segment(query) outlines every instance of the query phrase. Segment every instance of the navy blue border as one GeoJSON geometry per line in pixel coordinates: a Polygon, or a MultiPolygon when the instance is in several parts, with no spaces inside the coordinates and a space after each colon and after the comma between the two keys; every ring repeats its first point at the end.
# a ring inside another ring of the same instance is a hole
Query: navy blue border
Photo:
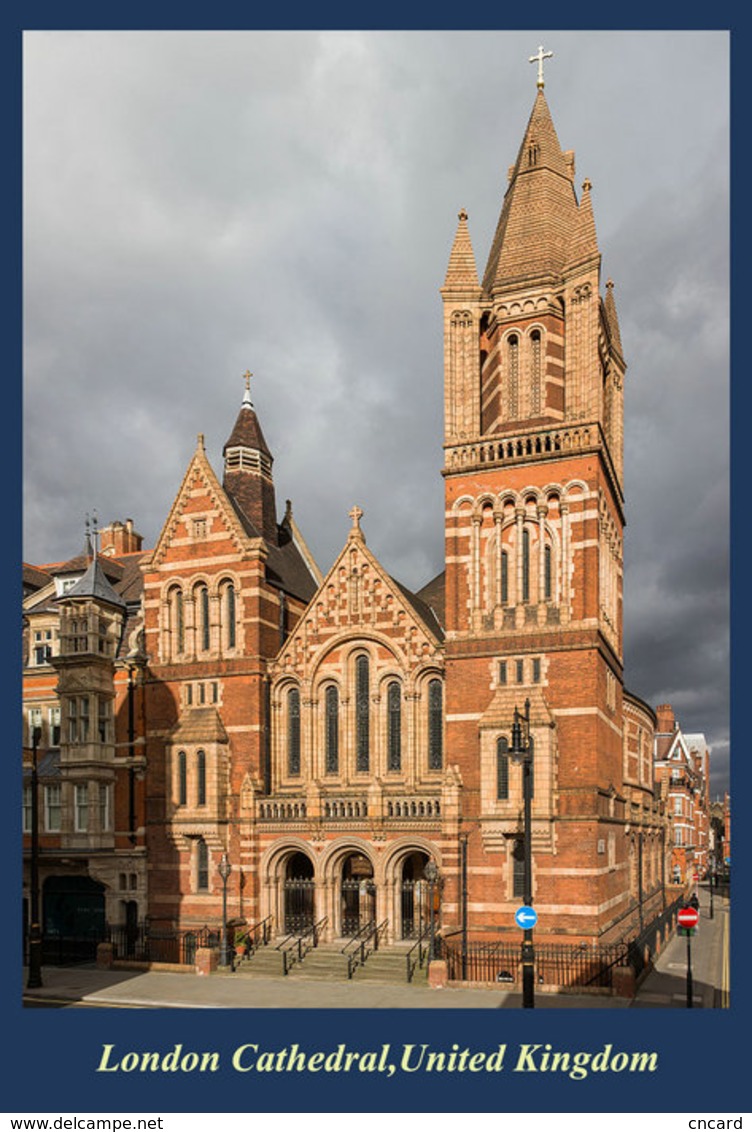
{"type": "MultiPolygon", "coordinates": [[[[417,28],[529,28],[535,42],[536,26],[561,26],[562,8],[537,4],[528,19],[511,19],[498,7],[484,9],[472,24],[464,23],[465,10],[383,3],[367,14],[342,3],[302,9],[227,4],[171,6],[138,2],[116,8],[93,3],[8,5],[3,13],[0,42],[5,136],[4,214],[5,319],[4,440],[6,541],[19,550],[3,557],[7,576],[2,607],[5,672],[5,783],[15,783],[5,794],[6,867],[5,931],[1,932],[4,1022],[3,1094],[6,1111],[59,1112],[467,1112],[737,1112],[749,1107],[747,1058],[750,997],[750,916],[744,900],[749,854],[748,824],[743,811],[750,783],[739,705],[745,692],[745,650],[738,643],[749,621],[748,597],[740,584],[734,584],[732,735],[740,739],[732,758],[732,779],[735,898],[732,925],[732,1008],[728,1011],[535,1011],[225,1011],[23,1010],[20,1006],[17,781],[11,774],[20,744],[18,617],[21,495],[21,233],[21,34],[24,29],[93,28],[417,28]],[[659,1049],[660,1071],[640,1079],[596,1074],[578,1082],[559,1076],[487,1074],[382,1078],[368,1075],[243,1076],[228,1069],[212,1075],[103,1076],[94,1072],[103,1042],[116,1042],[121,1049],[166,1048],[179,1041],[185,1048],[230,1050],[248,1040],[275,1047],[295,1042],[315,1050],[345,1041],[356,1048],[411,1042],[493,1048],[500,1042],[549,1042],[561,1048],[598,1049],[607,1041],[617,1049],[659,1049]]],[[[732,30],[733,137],[748,137],[746,94],[737,75],[745,74],[745,19],[722,4],[697,16],[686,4],[673,16],[645,4],[620,8],[580,4],[567,12],[566,30],[619,29],[681,28],[732,30]]],[[[741,184],[743,156],[734,149],[733,290],[737,307],[747,296],[741,274],[749,254],[749,227],[741,184]]],[[[742,506],[739,443],[749,410],[746,374],[734,367],[732,503],[742,506]]],[[[735,537],[731,577],[744,574],[735,537]]],[[[734,319],[734,360],[739,364],[739,333],[734,319]]],[[[54,390],[49,390],[51,423],[54,428],[54,390]]]]}

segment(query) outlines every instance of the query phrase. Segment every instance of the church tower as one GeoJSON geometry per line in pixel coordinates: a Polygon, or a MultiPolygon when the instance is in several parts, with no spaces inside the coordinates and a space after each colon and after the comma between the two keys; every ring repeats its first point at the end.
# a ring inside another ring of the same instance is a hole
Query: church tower
{"type": "Polygon", "coordinates": [[[532,810],[533,900],[539,916],[539,933],[607,940],[623,934],[629,901],[624,885],[624,802],[622,786],[622,691],[623,381],[625,369],[611,282],[601,295],[599,253],[588,179],[577,193],[573,152],[561,149],[545,97],[540,53],[537,95],[507,187],[485,270],[479,277],[465,211],[461,211],[444,284],[446,563],[446,746],[462,773],[469,856],[470,927],[477,932],[511,927],[522,896],[522,773],[508,755],[514,711],[529,699],[534,781],[532,810]]]}

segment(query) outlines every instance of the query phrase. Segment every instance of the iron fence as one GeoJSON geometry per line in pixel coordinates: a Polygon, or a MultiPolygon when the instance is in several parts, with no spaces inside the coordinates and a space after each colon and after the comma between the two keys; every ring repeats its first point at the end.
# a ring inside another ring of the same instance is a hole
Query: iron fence
{"type": "MultiPolygon", "coordinates": [[[[653,920],[638,936],[610,944],[576,945],[541,943],[535,944],[535,978],[537,983],[565,988],[612,988],[614,968],[630,965],[638,977],[650,964],[684,900],[678,899],[653,920]]],[[[521,982],[521,949],[519,941],[469,942],[464,955],[460,940],[453,938],[443,941],[442,956],[447,962],[447,973],[450,981],[491,982],[517,984],[521,982]]]]}

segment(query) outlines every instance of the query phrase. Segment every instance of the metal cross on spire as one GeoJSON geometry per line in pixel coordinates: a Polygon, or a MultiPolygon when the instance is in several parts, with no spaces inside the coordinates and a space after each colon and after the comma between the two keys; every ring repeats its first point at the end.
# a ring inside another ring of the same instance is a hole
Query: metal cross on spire
{"type": "Polygon", "coordinates": [[[545,59],[552,58],[554,53],[551,51],[546,52],[541,44],[537,54],[528,58],[530,63],[538,62],[538,70],[537,85],[538,89],[543,89],[544,85],[543,63],[545,59]]]}
{"type": "Polygon", "coordinates": [[[245,380],[245,391],[242,404],[251,408],[253,408],[253,406],[250,395],[250,379],[253,375],[250,370],[246,370],[243,376],[245,380]]]}

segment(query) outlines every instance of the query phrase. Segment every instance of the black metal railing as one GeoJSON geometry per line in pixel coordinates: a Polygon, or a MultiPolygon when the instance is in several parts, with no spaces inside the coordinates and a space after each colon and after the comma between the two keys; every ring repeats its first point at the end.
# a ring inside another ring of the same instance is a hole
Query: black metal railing
{"type": "Polygon", "coordinates": [[[367,960],[370,954],[378,950],[380,942],[386,932],[388,924],[387,918],[377,925],[374,917],[341,949],[347,960],[347,979],[352,979],[354,972],[358,966],[363,966],[367,960]]]}
{"type": "MultiPolygon", "coordinates": [[[[431,942],[431,925],[427,924],[415,943],[406,954],[406,982],[411,983],[416,969],[422,969],[426,962],[431,942]]],[[[434,951],[438,955],[441,944],[440,940],[434,939],[434,951]]]]}
{"type": "Polygon", "coordinates": [[[325,916],[316,923],[312,924],[306,931],[298,935],[288,935],[275,948],[282,953],[283,967],[283,974],[287,975],[296,962],[300,964],[310,951],[318,946],[319,938],[328,918],[325,916]]]}
{"type": "MultiPolygon", "coordinates": [[[[608,944],[581,944],[573,946],[553,943],[537,943],[535,949],[535,983],[566,988],[612,988],[614,968],[630,965],[637,976],[650,966],[658,949],[659,941],[672,926],[683,899],[677,899],[659,915],[637,936],[608,944]]],[[[447,974],[450,981],[521,983],[521,944],[514,939],[490,942],[471,941],[463,951],[461,941],[452,939],[442,941],[442,957],[447,961],[447,974]]]]}
{"type": "Polygon", "coordinates": [[[261,947],[267,946],[272,936],[273,924],[273,918],[270,914],[263,920],[249,926],[244,930],[237,930],[235,936],[235,944],[236,950],[240,947],[245,948],[245,954],[251,956],[261,947]]]}
{"type": "Polygon", "coordinates": [[[221,930],[207,925],[197,929],[179,930],[167,928],[157,928],[147,923],[135,925],[107,925],[107,940],[113,944],[114,958],[148,962],[155,962],[193,965],[198,948],[218,948],[221,941],[221,930]]]}

